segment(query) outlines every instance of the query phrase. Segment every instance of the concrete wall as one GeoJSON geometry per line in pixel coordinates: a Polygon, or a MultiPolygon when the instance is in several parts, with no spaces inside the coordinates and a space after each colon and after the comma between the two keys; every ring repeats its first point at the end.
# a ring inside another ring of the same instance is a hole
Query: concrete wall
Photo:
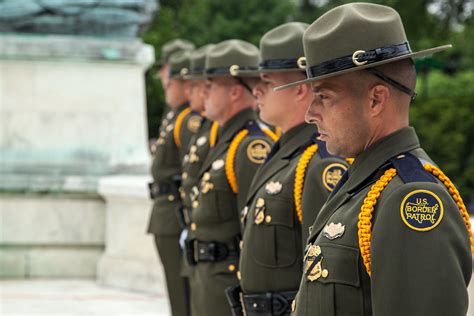
{"type": "MultiPolygon", "coordinates": [[[[144,175],[148,173],[150,158],[148,151],[144,72],[154,61],[153,47],[142,43],[139,39],[113,40],[68,36],[33,36],[0,34],[0,277],[96,277],[97,264],[105,249],[106,213],[109,207],[98,193],[98,184],[101,177],[115,174],[144,175]]],[[[145,218],[150,208],[145,202],[139,202],[145,218]]],[[[130,233],[127,226],[122,225],[123,232],[117,232],[116,237],[130,233]]]]}
{"type": "Polygon", "coordinates": [[[102,177],[99,186],[99,192],[104,198],[106,202],[106,250],[99,262],[97,275],[99,284],[151,293],[160,294],[166,293],[164,276],[161,263],[157,255],[152,235],[145,234],[152,205],[149,195],[147,185],[151,178],[144,176],[123,176],[102,177]]]}
{"type": "Polygon", "coordinates": [[[62,277],[95,277],[97,262],[104,249],[105,216],[104,203],[99,197],[93,198],[82,196],[67,196],[63,195],[59,197],[35,195],[8,195],[2,194],[0,200],[0,278],[62,277]]]}

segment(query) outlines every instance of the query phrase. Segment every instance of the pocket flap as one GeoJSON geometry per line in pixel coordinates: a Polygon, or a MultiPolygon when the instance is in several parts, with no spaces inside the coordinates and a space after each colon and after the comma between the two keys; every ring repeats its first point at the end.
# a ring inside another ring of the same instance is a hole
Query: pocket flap
{"type": "Polygon", "coordinates": [[[322,283],[336,283],[350,285],[356,287],[360,287],[359,264],[359,249],[335,244],[321,244],[320,246],[323,257],[322,262],[322,269],[326,269],[328,273],[327,277],[321,277],[317,280],[322,283]]]}
{"type": "Polygon", "coordinates": [[[270,220],[264,220],[265,225],[280,225],[290,227],[294,227],[294,211],[295,213],[294,206],[291,201],[280,199],[271,199],[267,198],[265,201],[265,217],[270,216],[270,220]]]}

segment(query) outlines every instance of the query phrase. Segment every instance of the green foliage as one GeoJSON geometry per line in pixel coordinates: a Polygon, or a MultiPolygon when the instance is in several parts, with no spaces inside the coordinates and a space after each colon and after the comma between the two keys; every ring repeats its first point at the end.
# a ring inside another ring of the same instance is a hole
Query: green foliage
{"type": "MultiPolygon", "coordinates": [[[[474,86],[474,15],[469,15],[468,0],[421,0],[417,1],[393,0],[373,0],[368,2],[389,5],[396,9],[401,15],[411,47],[415,51],[452,42],[454,48],[417,64],[420,76],[417,90],[421,93],[411,110],[411,124],[416,128],[423,146],[430,155],[461,189],[464,198],[474,201],[474,117],[473,112],[474,86]],[[439,9],[434,11],[426,8],[435,6],[439,9]],[[454,75],[450,77],[442,72],[454,75]]],[[[174,38],[179,37],[190,40],[198,47],[210,43],[216,43],[226,39],[235,38],[246,40],[258,45],[261,36],[267,31],[280,24],[291,21],[299,21],[311,23],[328,10],[342,4],[353,2],[348,0],[216,0],[160,0],[161,8],[152,26],[143,36],[144,41],[155,46],[156,59],[159,60],[161,45],[174,38]]],[[[146,76],[147,83],[148,129],[150,138],[156,137],[164,103],[164,98],[160,83],[156,76],[156,69],[151,69],[146,76]]]]}
{"type": "Polygon", "coordinates": [[[472,103],[474,99],[474,71],[460,73],[457,77],[451,77],[439,72],[434,72],[428,76],[426,84],[429,98],[421,94],[411,109],[411,123],[416,129],[423,148],[452,180],[460,189],[462,195],[466,201],[474,202],[474,113],[472,103]]]}
{"type": "MultiPolygon", "coordinates": [[[[248,0],[232,1],[210,0],[183,0],[181,1],[161,1],[161,7],[159,13],[150,29],[143,36],[144,41],[155,46],[156,61],[160,59],[160,47],[169,40],[178,37],[190,40],[198,47],[210,43],[217,43],[224,40],[233,38],[242,39],[258,45],[261,36],[268,30],[292,19],[292,14],[296,13],[296,6],[292,1],[270,0],[248,0]]],[[[146,78],[148,118],[148,132],[150,138],[156,137],[160,120],[164,107],[164,98],[162,88],[156,76],[157,68],[153,68],[147,72],[146,78]]]]}

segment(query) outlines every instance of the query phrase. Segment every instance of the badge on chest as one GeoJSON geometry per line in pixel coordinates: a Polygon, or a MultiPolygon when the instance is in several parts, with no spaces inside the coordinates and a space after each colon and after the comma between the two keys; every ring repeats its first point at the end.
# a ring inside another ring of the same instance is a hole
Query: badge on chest
{"type": "Polygon", "coordinates": [[[308,281],[312,282],[317,280],[321,277],[326,278],[328,275],[328,269],[322,269],[322,262],[324,257],[323,256],[320,246],[315,245],[311,245],[308,250],[304,258],[305,266],[305,275],[308,281]]]}

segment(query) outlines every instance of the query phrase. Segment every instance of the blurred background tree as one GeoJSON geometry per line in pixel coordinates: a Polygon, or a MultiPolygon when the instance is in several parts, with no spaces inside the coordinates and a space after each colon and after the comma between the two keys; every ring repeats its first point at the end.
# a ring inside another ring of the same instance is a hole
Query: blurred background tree
{"type": "MultiPolygon", "coordinates": [[[[419,78],[417,88],[419,95],[411,109],[411,124],[416,128],[423,147],[459,187],[463,196],[470,204],[469,209],[474,210],[474,30],[474,3],[470,0],[421,0],[413,1],[391,0],[374,0],[369,2],[388,5],[396,9],[401,15],[412,50],[418,50],[444,44],[451,43],[454,47],[446,52],[416,62],[419,78]]],[[[179,37],[191,40],[198,47],[208,43],[217,43],[225,39],[236,38],[246,40],[258,45],[260,37],[268,30],[280,24],[291,21],[300,21],[310,23],[326,11],[339,5],[355,1],[339,0],[231,0],[227,1],[213,0],[161,0],[160,10],[152,26],[143,36],[144,41],[155,46],[157,60],[159,60],[161,46],[169,40],[179,37]]],[[[156,137],[165,103],[161,86],[156,76],[156,69],[151,69],[147,74],[148,129],[150,138],[156,137]]]]}

